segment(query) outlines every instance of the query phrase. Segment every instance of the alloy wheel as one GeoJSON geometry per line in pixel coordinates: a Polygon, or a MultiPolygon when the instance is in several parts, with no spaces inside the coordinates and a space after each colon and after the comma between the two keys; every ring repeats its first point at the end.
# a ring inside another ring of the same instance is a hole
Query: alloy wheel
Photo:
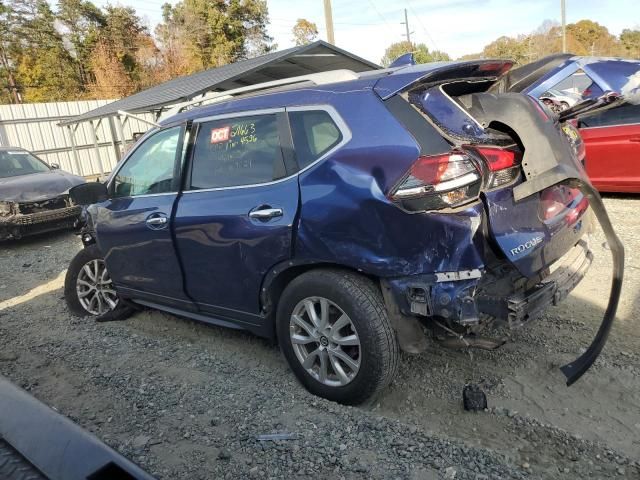
{"type": "Polygon", "coordinates": [[[323,297],[308,297],[299,302],[294,309],[290,319],[290,339],[297,358],[308,373],[319,382],[328,386],[337,387],[346,385],[354,379],[359,371],[361,359],[361,346],[359,337],[354,325],[349,317],[338,305],[323,297]]]}
{"type": "Polygon", "coordinates": [[[81,268],[76,281],[76,290],[79,302],[86,311],[93,315],[101,315],[115,309],[118,303],[118,298],[111,279],[107,271],[104,261],[100,259],[93,259],[88,262],[81,268]]]}

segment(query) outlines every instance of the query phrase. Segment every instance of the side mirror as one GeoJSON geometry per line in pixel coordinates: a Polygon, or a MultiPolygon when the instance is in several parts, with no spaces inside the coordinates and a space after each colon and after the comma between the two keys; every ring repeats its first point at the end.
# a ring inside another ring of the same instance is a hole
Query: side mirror
{"type": "Polygon", "coordinates": [[[58,170],[56,169],[60,169],[60,165],[56,163],[51,163],[50,165],[51,169],[58,170]]]}
{"type": "Polygon", "coordinates": [[[69,190],[69,195],[72,201],[77,205],[89,205],[103,201],[108,198],[108,193],[106,185],[102,183],[92,182],[76,185],[69,190]]]}

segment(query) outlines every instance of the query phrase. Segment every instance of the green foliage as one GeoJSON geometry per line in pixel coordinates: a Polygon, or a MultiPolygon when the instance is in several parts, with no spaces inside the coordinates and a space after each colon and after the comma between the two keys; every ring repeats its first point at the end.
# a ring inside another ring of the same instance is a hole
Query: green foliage
{"type": "Polygon", "coordinates": [[[620,54],[624,56],[629,58],[640,59],[640,30],[636,29],[634,30],[628,29],[624,29],[620,36],[621,50],[620,54]]]}
{"type": "MultiPolygon", "coordinates": [[[[628,58],[640,58],[640,31],[627,29],[617,38],[609,32],[607,28],[591,20],[581,20],[566,26],[567,51],[579,55],[608,56],[620,56],[628,58]]],[[[560,26],[552,22],[546,21],[536,31],[529,34],[516,37],[501,37],[485,46],[481,54],[474,54],[478,58],[508,58],[514,60],[516,64],[521,65],[541,58],[562,51],[562,34],[560,26]]]]}
{"type": "Polygon", "coordinates": [[[22,100],[31,102],[54,101],[76,98],[79,94],[81,85],[70,54],[65,48],[62,37],[55,28],[56,17],[46,0],[13,0],[12,5],[14,33],[16,38],[12,49],[16,80],[21,90],[22,100]]]}
{"type": "Polygon", "coordinates": [[[188,71],[195,71],[224,65],[237,60],[268,51],[271,38],[266,34],[267,14],[267,6],[265,0],[183,0],[172,7],[168,5],[163,6],[164,22],[157,27],[161,37],[170,33],[179,39],[187,57],[188,71]]]}
{"type": "Polygon", "coordinates": [[[428,48],[424,43],[416,44],[405,41],[401,42],[393,43],[387,48],[384,55],[381,60],[381,64],[386,67],[399,57],[407,53],[413,52],[415,61],[419,64],[440,61],[450,61],[451,59],[447,53],[436,50],[430,52],[428,48]]]}

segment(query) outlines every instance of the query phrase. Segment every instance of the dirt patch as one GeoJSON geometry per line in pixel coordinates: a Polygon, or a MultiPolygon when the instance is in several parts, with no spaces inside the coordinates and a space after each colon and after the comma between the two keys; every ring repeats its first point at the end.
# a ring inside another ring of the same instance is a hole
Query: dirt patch
{"type": "Polygon", "coordinates": [[[637,213],[640,199],[617,197],[605,201],[627,251],[626,276],[619,316],[605,350],[593,369],[569,389],[557,367],[576,357],[590,342],[600,322],[610,283],[610,259],[601,234],[596,233],[592,243],[597,258],[587,277],[561,306],[551,309],[531,325],[512,334],[510,342],[498,351],[468,353],[446,350],[433,343],[423,356],[403,356],[397,381],[372,404],[357,408],[345,407],[313,397],[297,384],[275,345],[245,333],[197,324],[157,312],[143,311],[127,322],[103,325],[71,317],[63,304],[60,278],[80,244],[75,236],[65,233],[0,245],[0,372],[97,435],[160,478],[470,478],[640,478],[640,335],[635,322],[640,312],[640,217],[637,213]],[[463,412],[461,397],[463,384],[470,380],[482,384],[489,397],[489,411],[476,414],[463,412]],[[258,442],[255,435],[275,432],[294,432],[298,439],[276,442],[258,442]]]}

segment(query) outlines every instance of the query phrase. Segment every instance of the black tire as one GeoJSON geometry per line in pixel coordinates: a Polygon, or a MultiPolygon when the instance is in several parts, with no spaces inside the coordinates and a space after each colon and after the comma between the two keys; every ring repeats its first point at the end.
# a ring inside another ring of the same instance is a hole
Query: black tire
{"type": "Polygon", "coordinates": [[[381,291],[375,283],[367,278],[348,271],[334,270],[312,270],[297,277],[286,287],[278,303],[276,326],[280,347],[293,372],[306,389],[316,395],[336,402],[353,405],[362,403],[373,397],[390,384],[395,376],[399,359],[399,352],[395,333],[390,324],[381,291]],[[294,351],[289,332],[291,315],[299,302],[306,298],[315,296],[324,297],[338,306],[349,316],[360,340],[360,367],[352,380],[344,386],[328,386],[311,376],[302,365],[294,351]]]}
{"type": "Polygon", "coordinates": [[[0,479],[5,480],[45,480],[45,477],[12,447],[4,441],[0,440],[0,479]]]}
{"type": "Polygon", "coordinates": [[[108,321],[123,320],[129,317],[135,311],[132,307],[121,300],[117,304],[116,308],[101,315],[93,314],[85,309],[79,301],[76,286],[79,273],[83,266],[92,260],[102,260],[103,256],[96,244],[88,245],[76,255],[71,262],[65,278],[64,294],[67,305],[72,314],[76,316],[83,317],[89,316],[94,318],[98,321],[108,321]]]}
{"type": "Polygon", "coordinates": [[[562,101],[560,104],[561,108],[561,112],[562,111],[569,109],[569,104],[566,102],[562,101]]]}

